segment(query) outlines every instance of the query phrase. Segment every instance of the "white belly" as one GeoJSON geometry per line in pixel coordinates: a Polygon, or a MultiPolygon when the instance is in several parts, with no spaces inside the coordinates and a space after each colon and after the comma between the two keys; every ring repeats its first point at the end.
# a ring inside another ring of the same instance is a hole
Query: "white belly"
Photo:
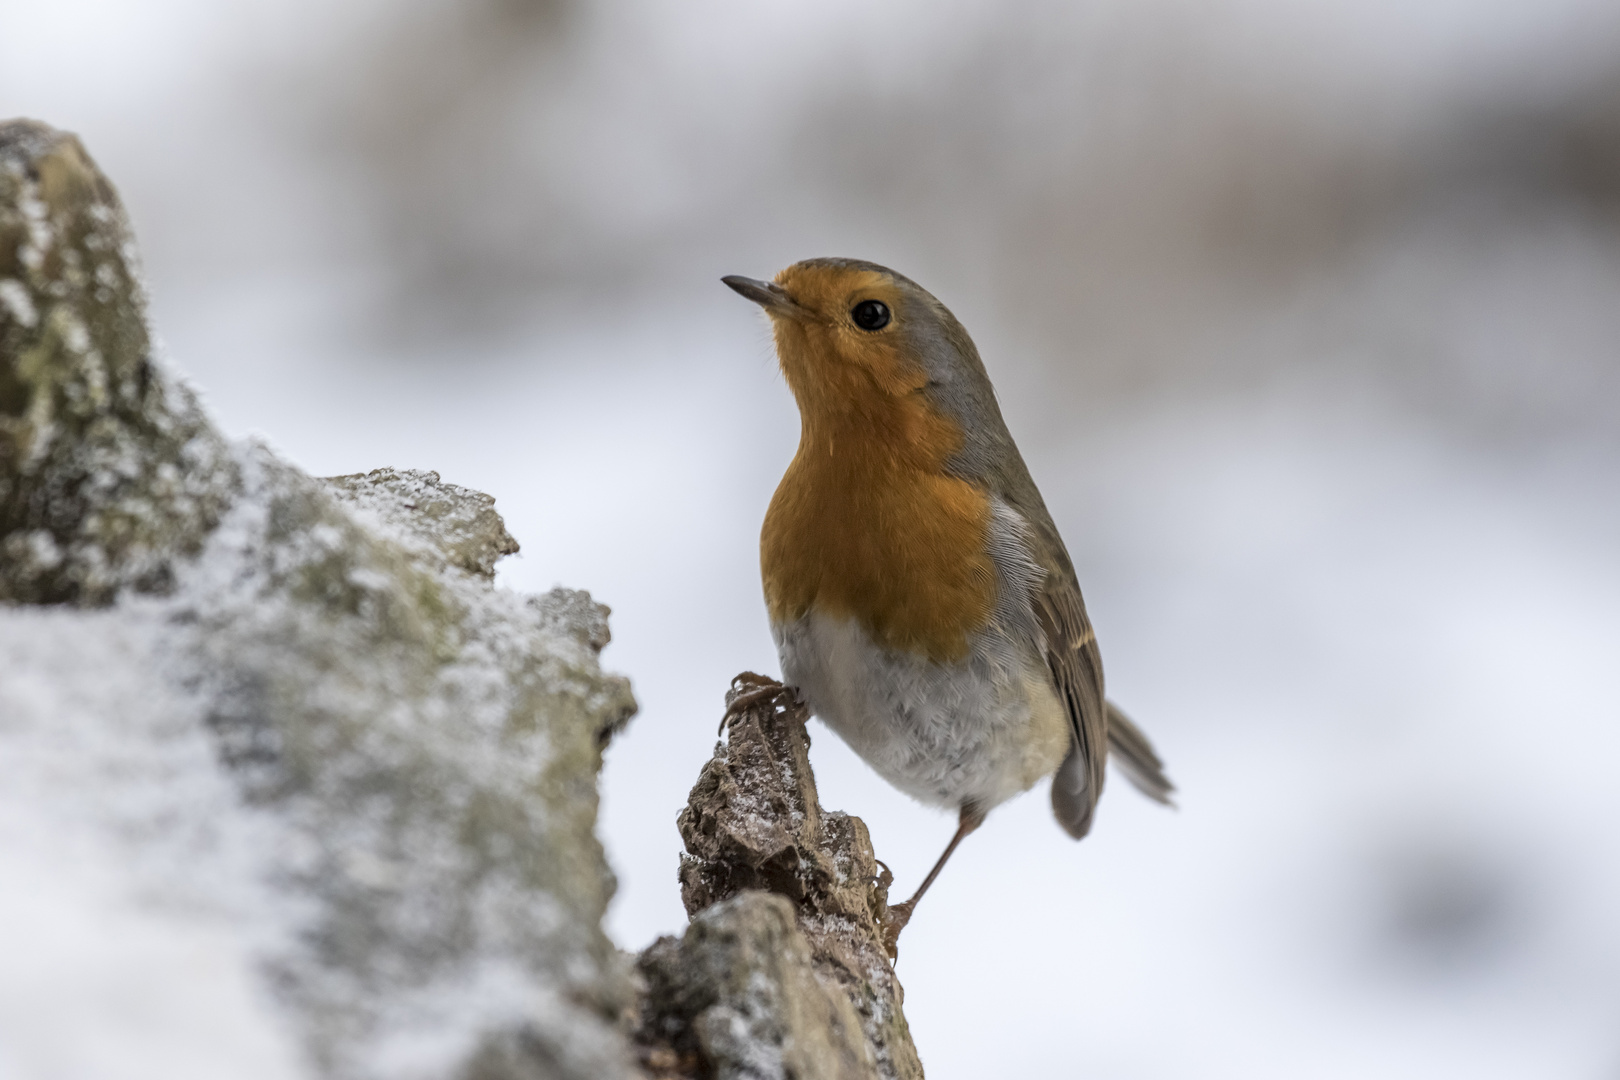
{"type": "Polygon", "coordinates": [[[957,808],[970,801],[985,812],[1056,771],[1071,746],[1071,724],[1051,684],[1045,664],[1027,648],[1018,648],[1004,638],[981,635],[964,661],[949,665],[879,649],[856,621],[811,615],[794,623],[773,627],[786,684],[797,687],[811,710],[890,783],[923,803],[957,808]]]}

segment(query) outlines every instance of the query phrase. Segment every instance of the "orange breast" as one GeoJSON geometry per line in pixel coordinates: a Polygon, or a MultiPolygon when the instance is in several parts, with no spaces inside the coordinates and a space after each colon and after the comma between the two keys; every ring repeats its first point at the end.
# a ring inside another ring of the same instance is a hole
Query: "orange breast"
{"type": "Polygon", "coordinates": [[[962,441],[959,428],[927,407],[920,393],[897,396],[860,395],[860,408],[825,410],[801,407],[804,426],[799,449],[770,503],[762,531],[761,554],[765,596],[773,623],[793,621],[810,612],[858,619],[875,641],[889,648],[922,654],[942,663],[965,658],[971,635],[987,624],[995,602],[996,576],[987,548],[991,509],[986,494],[970,483],[943,474],[943,463],[962,441]]]}

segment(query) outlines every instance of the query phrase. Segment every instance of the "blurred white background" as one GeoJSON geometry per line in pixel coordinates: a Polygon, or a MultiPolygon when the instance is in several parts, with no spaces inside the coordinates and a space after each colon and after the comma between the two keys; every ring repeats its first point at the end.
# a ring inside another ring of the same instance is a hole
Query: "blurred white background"
{"type": "MultiPolygon", "coordinates": [[[[914,1034],[931,1078],[1620,1078],[1620,426],[1620,6],[1600,0],[1145,0],[752,4],[726,0],[0,0],[0,116],[32,116],[79,133],[131,207],[166,348],[232,434],[259,434],[314,474],[416,466],[493,494],[525,552],[501,571],[511,588],[586,587],[615,610],[607,664],[633,677],[642,712],[608,754],[601,833],[622,882],[610,928],[632,950],[681,927],[674,818],[711,747],[726,680],[742,668],[776,672],[757,579],[757,525],[798,433],[761,314],[716,281],[830,253],[889,263],[936,293],[973,332],[1080,571],[1116,698],[1153,734],[1183,794],[1177,814],[1147,804],[1116,779],[1091,838],[1076,846],[1052,823],[1043,791],[1003,807],[957,856],[908,931],[900,967],[914,1034]]],[[[908,893],[955,824],[894,794],[820,726],[811,729],[824,804],[860,815],[908,893]]]]}

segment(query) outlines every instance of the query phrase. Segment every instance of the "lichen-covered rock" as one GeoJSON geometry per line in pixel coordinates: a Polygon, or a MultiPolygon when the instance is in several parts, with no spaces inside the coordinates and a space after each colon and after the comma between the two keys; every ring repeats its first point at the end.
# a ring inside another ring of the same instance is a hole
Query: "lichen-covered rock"
{"type": "MultiPolygon", "coordinates": [[[[329,1075],[452,1075],[463,1056],[487,1076],[613,1076],[629,1069],[613,1024],[630,999],[626,971],[599,925],[614,883],[594,834],[601,747],[635,708],[626,683],[598,668],[601,610],[566,590],[526,600],[453,563],[459,546],[429,543],[430,529],[403,537],[357,517],[323,483],[302,476],[260,452],[242,460],[243,495],[222,520],[198,560],[182,569],[170,600],[176,676],[203,694],[221,753],[254,806],[273,806],[294,839],[268,871],[308,912],[295,941],[271,959],[281,993],[303,1019],[312,1050],[329,1075]],[[487,1014],[465,1007],[482,998],[487,1014]]],[[[451,514],[477,511],[486,499],[440,488],[439,498],[465,502],[451,514]]],[[[374,508],[399,494],[385,484],[365,497],[374,508]]]]}
{"type": "Polygon", "coordinates": [[[235,465],[221,438],[210,428],[191,394],[154,365],[127,219],[116,193],[74,137],[29,121],[0,122],[0,480],[0,602],[106,604],[124,587],[160,592],[171,587],[173,559],[193,554],[235,492],[235,465]]]}
{"type": "MultiPolygon", "coordinates": [[[[865,1052],[857,1075],[895,1080],[920,1080],[923,1072],[902,1011],[903,993],[883,945],[889,875],[877,862],[865,825],[858,818],[821,809],[808,756],[807,712],[788,692],[771,693],[772,682],[746,672],[734,681],[727,706],[744,694],[759,694],[750,706],[729,712],[725,739],[705,766],[677,822],[687,850],[679,868],[683,900],[694,922],[678,947],[664,942],[643,955],[643,966],[653,990],[643,1014],[641,1040],[679,1065],[693,1055],[707,1067],[722,1068],[709,1041],[682,1026],[698,1015],[688,1000],[662,992],[660,986],[701,986],[693,956],[712,938],[711,921],[740,919],[732,905],[763,890],[789,901],[818,985],[847,1000],[858,1020],[865,1052]],[[687,971],[684,980],[667,974],[672,971],[687,971]]],[[[805,1078],[847,1076],[845,1059],[833,1053],[810,1071],[736,1072],[721,1075],[805,1078]]]]}
{"type": "MultiPolygon", "coordinates": [[[[631,968],[600,928],[615,883],[594,833],[601,748],[635,709],[627,682],[599,669],[607,612],[578,591],[528,598],[493,587],[493,560],[515,548],[489,498],[420,473],[384,471],[326,481],[306,477],[261,447],[228,444],[151,358],[129,238],[116,197],[73,138],[30,123],[0,125],[0,649],[0,756],[8,770],[0,810],[0,893],[77,897],[86,911],[113,911],[67,933],[48,906],[12,905],[0,925],[0,1007],[27,999],[46,970],[58,984],[86,952],[116,955],[133,936],[165,962],[129,975],[152,1001],[179,1000],[164,1031],[144,1024],[129,1055],[163,1076],[612,1080],[637,1075],[620,1019],[634,999],[631,968]],[[201,934],[232,974],[217,981],[250,1038],[221,1042],[185,992],[201,934]]],[[[73,1022],[29,1030],[32,1075],[106,1075],[104,1067],[64,1059],[119,1029],[119,1006],[88,992],[72,995],[73,1022]]]]}
{"type": "Polygon", "coordinates": [[[493,581],[496,562],[502,557],[518,553],[519,547],[494,509],[495,499],[482,493],[443,482],[437,473],[386,468],[367,473],[328,478],[326,482],[337,496],[361,518],[389,532],[402,547],[428,550],[441,561],[493,581]]]}

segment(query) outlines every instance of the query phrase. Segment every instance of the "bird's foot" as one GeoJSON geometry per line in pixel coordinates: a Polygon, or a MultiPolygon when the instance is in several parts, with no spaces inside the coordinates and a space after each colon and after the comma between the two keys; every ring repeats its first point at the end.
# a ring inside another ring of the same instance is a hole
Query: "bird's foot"
{"type": "Polygon", "coordinates": [[[880,888],[886,897],[888,889],[893,885],[894,876],[889,866],[882,860],[874,857],[874,862],[882,871],[875,877],[874,884],[880,888]]]}
{"type": "Polygon", "coordinates": [[[776,699],[782,695],[791,693],[790,688],[775,680],[746,671],[733,680],[733,695],[722,717],[717,734],[723,734],[732,718],[759,703],[776,699]]]}
{"type": "Polygon", "coordinates": [[[898,958],[898,938],[912,916],[916,901],[915,899],[889,906],[882,927],[884,946],[891,961],[898,958]]]}

